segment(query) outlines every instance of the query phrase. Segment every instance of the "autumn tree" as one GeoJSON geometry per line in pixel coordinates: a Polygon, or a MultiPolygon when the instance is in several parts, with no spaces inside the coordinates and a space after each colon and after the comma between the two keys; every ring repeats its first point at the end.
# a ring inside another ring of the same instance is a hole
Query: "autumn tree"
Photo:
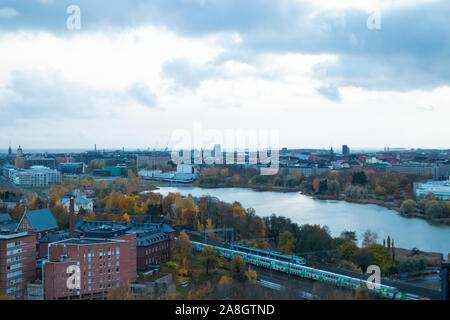
{"type": "Polygon", "coordinates": [[[245,272],[245,276],[246,275],[248,281],[252,282],[257,280],[257,272],[251,268],[251,267],[250,265],[247,272],[245,272]]]}
{"type": "Polygon", "coordinates": [[[200,262],[205,266],[206,274],[207,275],[208,275],[211,268],[215,268],[218,262],[218,260],[217,251],[213,248],[209,246],[208,246],[203,249],[203,250],[200,257],[200,262]]]}
{"type": "Polygon", "coordinates": [[[354,242],[350,241],[346,241],[340,248],[340,254],[342,258],[346,259],[353,260],[355,256],[359,249],[354,242]]]}
{"type": "Polygon", "coordinates": [[[182,231],[181,230],[179,237],[176,242],[175,249],[175,254],[180,262],[184,258],[190,259],[192,256],[192,245],[190,240],[189,237],[186,232],[182,231]]]}
{"type": "Polygon", "coordinates": [[[231,261],[230,266],[231,272],[233,273],[233,277],[237,280],[241,281],[244,279],[244,275],[245,263],[241,255],[235,254],[237,255],[234,255],[231,261]]]}
{"type": "Polygon", "coordinates": [[[363,239],[362,246],[365,247],[370,246],[368,245],[373,244],[377,242],[378,236],[375,232],[373,232],[370,230],[366,230],[363,235],[363,239]]]}
{"type": "Polygon", "coordinates": [[[291,255],[294,253],[296,240],[291,232],[287,231],[285,231],[279,236],[278,245],[278,251],[282,253],[291,255]]]}

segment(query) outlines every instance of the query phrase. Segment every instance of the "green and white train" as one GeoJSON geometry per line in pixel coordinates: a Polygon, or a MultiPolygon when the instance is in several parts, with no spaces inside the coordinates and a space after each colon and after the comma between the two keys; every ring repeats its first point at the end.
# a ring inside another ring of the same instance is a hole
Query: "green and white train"
{"type": "Polygon", "coordinates": [[[230,249],[206,244],[198,242],[192,242],[195,251],[201,251],[208,246],[213,248],[217,251],[218,255],[228,259],[232,259],[234,255],[240,255],[245,262],[256,266],[287,273],[292,275],[306,278],[314,280],[332,283],[340,287],[355,289],[365,286],[371,291],[388,299],[411,300],[418,300],[421,298],[415,295],[402,293],[395,287],[384,285],[374,286],[374,283],[364,280],[313,268],[297,263],[300,260],[294,259],[290,261],[283,261],[282,259],[274,258],[272,254],[259,254],[248,248],[244,252],[243,246],[235,246],[230,249]]]}

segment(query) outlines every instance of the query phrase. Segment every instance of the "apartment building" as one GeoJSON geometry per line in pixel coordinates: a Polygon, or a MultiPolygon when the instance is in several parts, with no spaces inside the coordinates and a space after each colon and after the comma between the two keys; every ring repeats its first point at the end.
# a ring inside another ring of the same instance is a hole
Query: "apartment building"
{"type": "Polygon", "coordinates": [[[36,277],[36,252],[35,235],[27,232],[18,232],[10,230],[0,231],[0,295],[6,295],[12,298],[23,298],[27,283],[34,281],[36,277]]]}

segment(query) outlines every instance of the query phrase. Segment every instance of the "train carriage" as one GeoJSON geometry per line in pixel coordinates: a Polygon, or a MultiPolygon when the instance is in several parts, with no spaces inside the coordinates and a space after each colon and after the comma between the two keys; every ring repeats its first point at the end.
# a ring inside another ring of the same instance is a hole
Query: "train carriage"
{"type": "Polygon", "coordinates": [[[266,268],[310,279],[332,283],[341,287],[347,287],[352,289],[356,289],[364,286],[373,289],[368,289],[387,298],[405,300],[418,300],[420,297],[410,294],[404,294],[400,292],[394,287],[383,285],[376,287],[372,287],[373,283],[360,279],[355,278],[326,271],[320,270],[305,266],[304,260],[294,260],[290,256],[286,256],[278,254],[279,258],[275,258],[274,252],[265,252],[263,255],[264,250],[256,249],[235,245],[230,249],[219,247],[197,242],[192,242],[193,246],[196,251],[202,251],[204,247],[209,246],[217,250],[218,255],[231,259],[237,254],[241,256],[243,260],[247,263],[266,268]],[[301,262],[296,264],[294,261],[301,262]]]}

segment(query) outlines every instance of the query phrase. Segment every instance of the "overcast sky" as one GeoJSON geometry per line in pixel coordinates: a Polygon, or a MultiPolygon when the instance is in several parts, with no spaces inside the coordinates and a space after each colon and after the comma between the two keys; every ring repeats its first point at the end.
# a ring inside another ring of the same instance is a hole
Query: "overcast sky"
{"type": "MultiPolygon", "coordinates": [[[[347,1],[251,0],[94,0],[0,0],[0,149],[6,149],[10,141],[14,149],[20,144],[24,149],[49,148],[106,148],[162,148],[174,145],[173,134],[183,129],[194,136],[195,127],[218,132],[224,135],[231,130],[274,130],[278,132],[279,146],[329,148],[346,144],[353,148],[413,147],[434,148],[449,148],[450,124],[450,1],[426,0],[347,1]],[[67,6],[78,5],[81,13],[81,29],[67,29],[67,6]]],[[[203,138],[202,144],[227,142],[203,138]]]]}

